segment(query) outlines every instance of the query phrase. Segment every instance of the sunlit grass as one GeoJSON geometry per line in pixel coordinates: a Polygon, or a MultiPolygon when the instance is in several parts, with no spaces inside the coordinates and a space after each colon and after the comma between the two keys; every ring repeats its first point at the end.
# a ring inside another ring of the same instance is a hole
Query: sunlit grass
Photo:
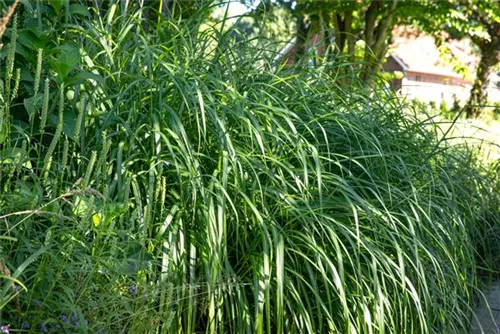
{"type": "MultiPolygon", "coordinates": [[[[467,120],[460,120],[451,127],[451,131],[449,133],[450,140],[455,144],[466,144],[470,145],[478,150],[480,159],[485,162],[494,163],[500,161],[500,121],[496,120],[469,119],[467,120]]],[[[444,131],[448,130],[448,126],[444,125],[442,127],[444,131]]]]}
{"type": "Polygon", "coordinates": [[[81,69],[102,76],[102,81],[86,82],[71,103],[57,89],[51,90],[52,122],[42,134],[37,123],[12,128],[13,139],[2,147],[3,167],[0,201],[2,257],[28,290],[19,294],[19,306],[5,302],[13,296],[11,280],[3,282],[1,320],[19,327],[28,320],[33,327],[42,325],[56,332],[58,325],[71,332],[104,332],[219,333],[457,333],[468,328],[479,268],[484,274],[494,270],[495,239],[490,240],[492,229],[498,228],[498,182],[477,161],[469,148],[453,147],[436,135],[439,130],[431,118],[424,121],[391,95],[369,95],[360,83],[342,89],[334,76],[338,64],[319,69],[282,69],[264,56],[267,51],[233,39],[231,33],[197,28],[196,14],[189,23],[164,23],[153,37],[142,30],[133,16],[109,18],[107,25],[89,22],[89,28],[78,33],[88,58],[81,69]],[[76,128],[80,114],[84,118],[79,138],[58,121],[59,110],[73,113],[76,128]],[[17,160],[6,161],[13,148],[24,150],[17,160]],[[54,134],[61,136],[51,153],[54,134]]]}

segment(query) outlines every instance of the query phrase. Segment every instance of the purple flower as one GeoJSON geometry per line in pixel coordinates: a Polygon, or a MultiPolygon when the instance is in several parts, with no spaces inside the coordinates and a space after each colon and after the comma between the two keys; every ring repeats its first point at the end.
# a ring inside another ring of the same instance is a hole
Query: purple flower
{"type": "Polygon", "coordinates": [[[0,332],[3,333],[7,333],[7,334],[11,332],[9,332],[10,326],[11,325],[2,325],[4,326],[0,326],[0,332]]]}
{"type": "Polygon", "coordinates": [[[135,296],[137,293],[137,287],[135,286],[131,286],[130,288],[129,286],[128,292],[131,296],[135,296]]]}
{"type": "Polygon", "coordinates": [[[48,333],[48,329],[44,324],[40,322],[39,325],[40,330],[44,333],[48,333]]]}
{"type": "Polygon", "coordinates": [[[34,305],[39,308],[43,307],[42,306],[42,305],[39,300],[35,299],[32,300],[34,305]]]}
{"type": "Polygon", "coordinates": [[[61,314],[63,315],[60,315],[60,320],[67,324],[69,324],[69,322],[70,322],[68,318],[65,314],[61,314]]]}

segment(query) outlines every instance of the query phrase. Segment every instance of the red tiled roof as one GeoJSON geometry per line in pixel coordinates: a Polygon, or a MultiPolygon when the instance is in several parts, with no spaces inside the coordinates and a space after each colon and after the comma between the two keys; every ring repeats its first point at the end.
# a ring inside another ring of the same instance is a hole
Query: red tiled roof
{"type": "MultiPolygon", "coordinates": [[[[396,56],[398,60],[406,65],[406,70],[414,72],[425,73],[458,78],[464,78],[464,76],[458,73],[450,63],[444,60],[440,52],[435,43],[434,37],[427,35],[414,33],[412,34],[395,31],[394,41],[390,48],[389,54],[396,56]]],[[[472,52],[471,43],[466,40],[451,40],[444,45],[449,48],[455,58],[468,67],[474,72],[474,67],[477,62],[477,58],[472,52]]]]}

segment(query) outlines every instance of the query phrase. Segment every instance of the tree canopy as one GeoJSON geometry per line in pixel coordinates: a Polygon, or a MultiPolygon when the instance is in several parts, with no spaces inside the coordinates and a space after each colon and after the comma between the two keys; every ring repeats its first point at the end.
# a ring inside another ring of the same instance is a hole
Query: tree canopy
{"type": "Polygon", "coordinates": [[[359,77],[370,83],[385,58],[393,29],[397,25],[416,25],[421,31],[433,34],[438,44],[443,42],[442,31],[448,31],[450,38],[470,38],[480,51],[480,60],[476,69],[476,76],[467,105],[467,116],[477,116],[487,100],[487,88],[489,84],[489,76],[500,61],[500,1],[472,0],[416,1],[404,0],[377,1],[373,0],[339,1],[281,0],[266,0],[261,2],[254,12],[258,15],[263,12],[269,11],[274,7],[284,8],[292,14],[296,21],[296,60],[307,57],[306,44],[311,35],[321,36],[317,53],[322,59],[331,60],[342,55],[359,67],[359,77]],[[361,45],[362,50],[357,52],[357,45],[361,45]]]}

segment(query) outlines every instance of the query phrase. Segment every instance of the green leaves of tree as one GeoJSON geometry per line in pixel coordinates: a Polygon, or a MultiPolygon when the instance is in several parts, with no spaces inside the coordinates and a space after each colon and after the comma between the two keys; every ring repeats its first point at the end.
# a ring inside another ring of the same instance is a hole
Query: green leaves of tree
{"type": "MultiPolygon", "coordinates": [[[[70,4],[68,7],[70,16],[71,15],[90,16],[90,12],[88,10],[87,6],[81,4],[75,3],[74,4],[70,4]]],[[[46,2],[53,8],[57,15],[60,15],[68,4],[68,0],[51,0],[46,2]]]]}
{"type": "Polygon", "coordinates": [[[60,14],[61,10],[67,1],[68,0],[53,0],[48,3],[54,8],[54,9],[58,15],[60,14]]]}
{"type": "Polygon", "coordinates": [[[78,15],[87,17],[90,16],[90,12],[89,12],[87,7],[83,5],[79,4],[71,4],[69,8],[70,8],[70,14],[73,15],[78,15]]]}
{"type": "Polygon", "coordinates": [[[57,57],[51,61],[51,65],[54,70],[60,77],[63,82],[66,79],[69,73],[80,63],[81,57],[79,50],[75,47],[68,44],[66,44],[60,47],[61,51],[57,57]]]}

